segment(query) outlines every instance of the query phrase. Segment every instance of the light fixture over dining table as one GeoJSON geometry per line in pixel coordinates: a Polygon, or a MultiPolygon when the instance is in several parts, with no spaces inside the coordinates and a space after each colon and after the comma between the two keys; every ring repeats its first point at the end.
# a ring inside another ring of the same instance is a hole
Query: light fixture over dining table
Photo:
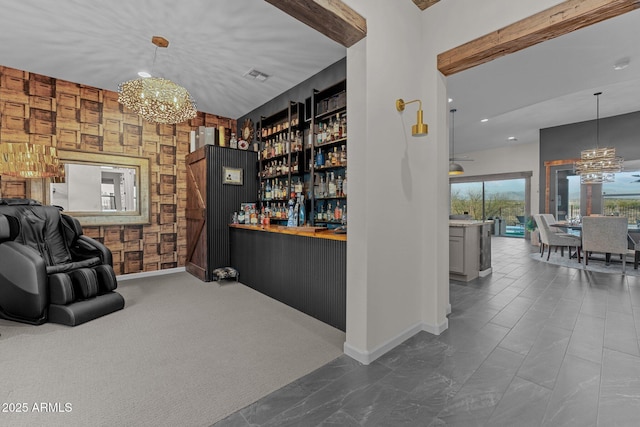
{"type": "Polygon", "coordinates": [[[581,184],[597,184],[615,181],[615,173],[622,172],[624,159],[621,157],[616,156],[616,150],[612,147],[599,148],[599,97],[603,92],[598,92],[593,95],[596,96],[596,144],[595,148],[587,149],[582,151],[580,160],[576,161],[574,165],[574,170],[580,177],[581,184]]]}
{"type": "MultiPolygon", "coordinates": [[[[164,78],[151,76],[123,82],[119,86],[119,102],[129,109],[140,115],[146,120],[153,123],[168,124],[174,124],[183,122],[196,116],[197,110],[195,103],[188,91],[183,87],[170,80],[164,78]]],[[[156,47],[156,54],[158,48],[166,48],[169,44],[168,40],[160,36],[152,36],[152,42],[156,47]]],[[[154,52],[154,65],[156,56],[154,52]]]]}

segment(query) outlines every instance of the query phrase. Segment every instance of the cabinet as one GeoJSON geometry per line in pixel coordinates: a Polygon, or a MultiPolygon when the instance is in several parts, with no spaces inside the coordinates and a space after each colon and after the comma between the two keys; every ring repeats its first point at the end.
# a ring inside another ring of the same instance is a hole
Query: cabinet
{"type": "Polygon", "coordinates": [[[453,220],[449,222],[449,248],[450,278],[454,280],[469,281],[481,276],[483,277],[491,273],[491,240],[490,223],[478,221],[453,220]]]}
{"type": "Polygon", "coordinates": [[[309,175],[310,191],[310,213],[309,217],[312,225],[325,225],[331,229],[346,223],[347,195],[347,116],[346,79],[323,90],[314,90],[311,98],[308,103],[311,108],[308,143],[304,153],[308,160],[305,171],[309,175]]]}
{"type": "Polygon", "coordinates": [[[303,135],[302,120],[304,113],[304,104],[290,101],[288,107],[268,117],[261,117],[258,127],[259,154],[258,171],[260,209],[274,222],[287,222],[287,205],[292,193],[304,195],[304,178],[305,152],[303,148],[303,135]]]}

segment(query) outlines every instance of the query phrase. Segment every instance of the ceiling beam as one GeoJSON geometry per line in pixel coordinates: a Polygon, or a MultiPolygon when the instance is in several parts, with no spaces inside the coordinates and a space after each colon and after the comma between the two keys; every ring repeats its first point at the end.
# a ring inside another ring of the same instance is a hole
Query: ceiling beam
{"type": "Polygon", "coordinates": [[[440,0],[413,0],[414,3],[422,10],[424,10],[438,2],[440,0]]]}
{"type": "Polygon", "coordinates": [[[568,0],[536,14],[438,55],[438,70],[446,76],[459,72],[548,40],[596,23],[615,17],[636,9],[640,8],[640,0],[568,0]]]}
{"type": "Polygon", "coordinates": [[[264,0],[300,21],[313,28],[331,39],[344,46],[349,47],[361,40],[366,36],[366,20],[360,15],[340,0],[264,0]]]}

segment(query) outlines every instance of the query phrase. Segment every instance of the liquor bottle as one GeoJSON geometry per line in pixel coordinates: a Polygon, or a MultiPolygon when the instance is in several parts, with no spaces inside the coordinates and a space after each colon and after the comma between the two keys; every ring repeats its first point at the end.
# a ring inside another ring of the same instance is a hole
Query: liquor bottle
{"type": "Polygon", "coordinates": [[[336,197],[337,193],[337,187],[334,175],[334,172],[331,172],[331,173],[328,185],[328,193],[329,197],[336,197]]]}
{"type": "Polygon", "coordinates": [[[340,203],[341,202],[337,201],[336,207],[334,211],[334,219],[337,220],[341,220],[342,210],[340,207],[340,203]]]}
{"type": "Polygon", "coordinates": [[[330,203],[329,202],[327,206],[326,217],[326,221],[330,221],[333,219],[333,215],[332,204],[330,203]]]}
{"type": "Polygon", "coordinates": [[[230,148],[237,149],[238,147],[238,145],[236,135],[235,133],[231,133],[230,144],[230,148]]]}
{"type": "Polygon", "coordinates": [[[245,222],[245,213],[243,209],[240,209],[237,215],[238,219],[238,223],[240,224],[244,224],[245,222]]]}
{"type": "Polygon", "coordinates": [[[290,198],[288,204],[287,225],[288,227],[292,227],[296,225],[295,218],[294,216],[295,212],[296,203],[294,202],[293,198],[290,198]]]}
{"type": "Polygon", "coordinates": [[[316,144],[319,145],[321,145],[323,141],[322,136],[322,127],[320,123],[317,126],[316,140],[316,144]]]}
{"type": "Polygon", "coordinates": [[[305,204],[304,195],[301,195],[300,198],[299,208],[298,215],[298,225],[300,226],[304,226],[306,221],[305,210],[305,204]]]}
{"type": "Polygon", "coordinates": [[[346,117],[344,114],[341,120],[341,136],[342,138],[346,138],[347,136],[347,124],[346,117]]]}
{"type": "Polygon", "coordinates": [[[345,171],[345,176],[342,185],[342,190],[343,196],[347,196],[347,171],[345,171]]]}
{"type": "Polygon", "coordinates": [[[340,161],[338,162],[342,165],[346,165],[347,163],[347,156],[346,145],[342,145],[341,148],[340,157],[340,161]]]}
{"type": "Polygon", "coordinates": [[[320,176],[319,193],[319,197],[323,198],[327,196],[327,186],[323,175],[320,176]]]}
{"type": "Polygon", "coordinates": [[[336,114],[336,119],[333,124],[333,139],[336,140],[340,138],[341,138],[340,131],[340,113],[336,114]]]}
{"type": "Polygon", "coordinates": [[[317,155],[316,156],[316,167],[320,167],[324,166],[325,162],[325,158],[321,148],[320,150],[319,148],[317,155]]]}
{"type": "Polygon", "coordinates": [[[338,197],[342,197],[344,196],[343,189],[343,180],[341,176],[339,175],[336,181],[337,189],[337,195],[338,197]]]}
{"type": "Polygon", "coordinates": [[[322,143],[324,143],[328,141],[328,132],[327,123],[323,123],[322,130],[322,143]]]}
{"type": "Polygon", "coordinates": [[[271,185],[270,180],[267,180],[265,191],[265,200],[271,200],[272,198],[272,189],[271,185]]]}
{"type": "Polygon", "coordinates": [[[331,117],[327,125],[327,141],[332,141],[334,138],[334,122],[333,117],[331,117]]]}
{"type": "Polygon", "coordinates": [[[338,147],[334,147],[333,154],[332,152],[331,159],[331,166],[336,166],[339,164],[339,160],[338,147]]]}

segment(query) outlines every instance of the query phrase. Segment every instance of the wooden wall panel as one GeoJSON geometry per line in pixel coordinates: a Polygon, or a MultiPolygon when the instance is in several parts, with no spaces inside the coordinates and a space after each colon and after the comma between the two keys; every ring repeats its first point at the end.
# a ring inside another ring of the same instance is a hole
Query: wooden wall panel
{"type": "MultiPolygon", "coordinates": [[[[0,66],[0,142],[28,142],[55,146],[60,149],[68,149],[149,157],[151,165],[151,225],[84,227],[85,234],[105,243],[113,253],[114,269],[118,275],[185,266],[186,254],[186,175],[185,156],[189,153],[191,131],[197,131],[199,125],[237,127],[236,120],[202,112],[194,119],[178,125],[158,125],[144,121],[140,116],[124,109],[118,102],[118,93],[6,67],[0,66]]],[[[27,185],[24,180],[0,177],[0,197],[27,197],[27,185]]]]}

